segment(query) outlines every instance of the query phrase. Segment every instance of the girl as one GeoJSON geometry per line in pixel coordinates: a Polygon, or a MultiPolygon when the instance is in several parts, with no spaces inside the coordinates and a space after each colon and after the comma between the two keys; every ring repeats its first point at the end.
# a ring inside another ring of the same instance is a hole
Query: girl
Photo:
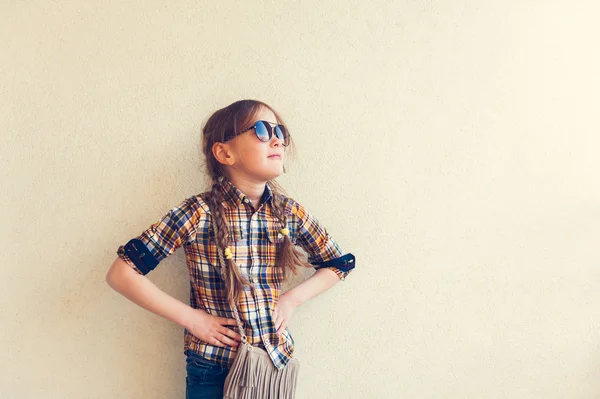
{"type": "Polygon", "coordinates": [[[207,121],[203,129],[203,150],[209,175],[213,183],[210,190],[185,199],[139,235],[117,249],[118,256],[107,273],[106,281],[112,288],[140,306],[185,327],[183,352],[186,356],[186,398],[222,398],[224,382],[235,356],[241,337],[229,303],[236,303],[248,342],[266,350],[275,367],[283,370],[294,354],[294,341],[287,327],[297,307],[328,289],[347,276],[355,266],[353,253],[343,254],[339,246],[320,223],[301,204],[286,196],[274,179],[285,172],[284,161],[293,145],[290,135],[280,116],[267,104],[253,100],[242,100],[216,111],[207,121]],[[144,276],[180,247],[184,247],[190,280],[190,306],[164,293],[144,276]],[[310,278],[281,295],[280,290],[290,271],[296,275],[298,266],[318,269],[310,278]],[[215,242],[225,249],[226,266],[222,279],[215,242]],[[304,249],[309,256],[306,264],[295,245],[304,249]],[[218,237],[210,226],[213,221],[218,225],[218,237]]]}

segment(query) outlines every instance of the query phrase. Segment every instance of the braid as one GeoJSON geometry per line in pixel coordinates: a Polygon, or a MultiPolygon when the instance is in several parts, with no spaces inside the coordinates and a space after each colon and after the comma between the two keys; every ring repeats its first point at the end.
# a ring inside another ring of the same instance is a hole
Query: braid
{"type": "MultiPolygon", "coordinates": [[[[225,212],[222,203],[224,199],[220,184],[217,180],[213,185],[210,192],[206,195],[212,213],[213,221],[218,227],[218,234],[214,237],[218,245],[217,250],[223,250],[231,245],[231,236],[229,226],[225,216],[225,212]]],[[[223,273],[226,281],[227,295],[230,303],[237,303],[240,294],[243,290],[245,285],[249,285],[248,281],[244,278],[236,263],[231,259],[225,259],[225,265],[222,265],[223,269],[223,273]]]]}
{"type": "MultiPolygon", "coordinates": [[[[284,235],[283,245],[277,254],[277,262],[278,274],[283,282],[285,283],[288,276],[287,270],[288,268],[292,271],[294,275],[298,275],[297,266],[309,268],[312,268],[313,266],[303,261],[302,254],[294,245],[288,235],[284,235]]],[[[279,230],[287,226],[287,215],[284,208],[284,196],[275,191],[280,191],[275,188],[273,196],[272,208],[273,214],[280,224],[279,230]]]]}

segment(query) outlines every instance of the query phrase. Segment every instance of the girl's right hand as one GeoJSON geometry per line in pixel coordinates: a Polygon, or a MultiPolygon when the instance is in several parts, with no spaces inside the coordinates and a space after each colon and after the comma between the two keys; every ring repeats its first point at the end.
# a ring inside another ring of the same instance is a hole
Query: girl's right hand
{"type": "Polygon", "coordinates": [[[212,315],[200,309],[196,309],[192,308],[192,311],[186,327],[189,332],[203,341],[215,346],[224,347],[228,346],[237,347],[241,339],[240,334],[225,326],[228,325],[237,326],[236,320],[212,315]]]}

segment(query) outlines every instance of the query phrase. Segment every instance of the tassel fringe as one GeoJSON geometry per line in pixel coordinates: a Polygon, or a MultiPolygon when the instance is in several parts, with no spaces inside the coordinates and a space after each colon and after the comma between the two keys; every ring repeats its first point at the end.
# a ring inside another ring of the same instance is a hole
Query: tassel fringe
{"type": "Polygon", "coordinates": [[[299,369],[299,361],[293,357],[282,371],[278,369],[273,365],[267,352],[261,348],[251,346],[247,344],[240,344],[236,357],[226,378],[224,386],[224,399],[294,399],[299,369]]]}

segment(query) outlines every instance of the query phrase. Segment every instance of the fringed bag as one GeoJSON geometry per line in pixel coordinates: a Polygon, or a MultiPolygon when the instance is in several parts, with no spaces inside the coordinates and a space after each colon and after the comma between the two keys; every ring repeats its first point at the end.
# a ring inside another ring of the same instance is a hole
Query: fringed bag
{"type": "MultiPolygon", "coordinates": [[[[276,368],[266,350],[248,343],[238,312],[236,304],[230,304],[243,342],[238,346],[236,356],[224,383],[224,399],[294,399],[300,364],[297,358],[292,358],[282,370],[276,368]]],[[[223,258],[223,252],[215,241],[221,265],[221,275],[226,264],[223,258]]],[[[213,219],[213,227],[216,237],[217,225],[213,219]]]]}
{"type": "Polygon", "coordinates": [[[282,370],[276,368],[267,352],[263,349],[249,344],[242,328],[237,310],[234,305],[234,312],[242,338],[242,342],[238,347],[236,356],[224,384],[224,399],[294,399],[300,364],[296,358],[292,358],[282,370]]]}

